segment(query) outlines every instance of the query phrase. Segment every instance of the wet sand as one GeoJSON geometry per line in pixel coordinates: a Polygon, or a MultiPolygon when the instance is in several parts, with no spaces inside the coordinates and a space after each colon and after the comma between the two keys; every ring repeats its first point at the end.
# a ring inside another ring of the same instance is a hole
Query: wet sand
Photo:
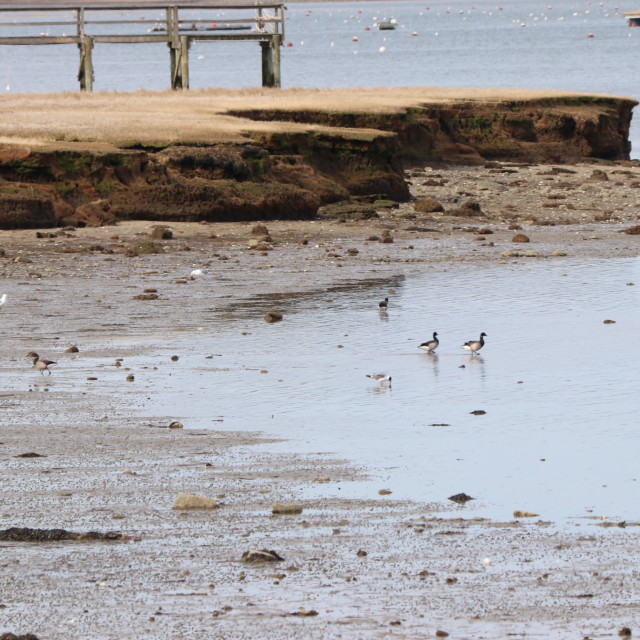
{"type": "Polygon", "coordinates": [[[412,202],[384,211],[374,220],[267,222],[272,241],[250,249],[254,224],[170,224],[174,239],[158,240],[160,254],[136,254],[136,246],[149,241],[154,223],[130,222],[111,227],[45,231],[57,236],[37,238],[34,231],[0,231],[2,289],[9,297],[0,314],[3,342],[0,443],[2,526],[123,533],[125,541],[1,542],[0,632],[34,633],[40,638],[424,638],[445,632],[456,638],[503,638],[509,634],[550,638],[616,636],[625,626],[636,632],[638,576],[630,560],[638,543],[638,523],[602,521],[599,513],[575,522],[575,532],[533,516],[501,522],[464,517],[440,519],[451,504],[401,502],[383,491],[361,500],[340,499],[340,488],[369,474],[354,455],[343,460],[331,452],[288,453],[287,442],[273,442],[261,424],[247,425],[247,432],[214,431],[195,424],[169,430],[182,417],[154,411],[154,396],[181,362],[170,359],[174,339],[205,330],[212,317],[245,317],[261,324],[268,300],[286,294],[291,298],[348,286],[373,287],[453,261],[473,269],[515,261],[638,257],[640,237],[622,232],[638,223],[640,170],[635,162],[561,167],[491,165],[484,168],[419,170],[408,173],[414,197],[437,197],[446,213],[418,214],[412,202]],[[179,492],[204,496],[218,503],[212,510],[173,510],[179,492]],[[261,564],[241,563],[242,554],[252,549],[275,550],[284,560],[261,564]],[[57,362],[50,377],[40,375],[25,356],[31,350],[57,362]],[[273,503],[299,504],[302,514],[272,515],[273,503]],[[209,267],[211,280],[190,281],[193,267],[209,267]],[[467,199],[480,205],[473,218],[459,213],[467,199]],[[513,243],[515,233],[528,235],[529,243],[513,243]],[[311,486],[317,498],[301,499],[311,486]],[[394,242],[379,242],[387,231],[394,242]]]}

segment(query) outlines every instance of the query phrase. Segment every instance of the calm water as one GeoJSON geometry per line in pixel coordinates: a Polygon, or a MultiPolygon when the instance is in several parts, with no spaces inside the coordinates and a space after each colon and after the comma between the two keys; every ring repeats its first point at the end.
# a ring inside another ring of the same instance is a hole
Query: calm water
{"type": "MultiPolygon", "coordinates": [[[[290,45],[282,50],[282,87],[328,87],[423,86],[547,88],[618,94],[640,99],[640,85],[633,71],[640,52],[640,29],[629,28],[621,10],[636,8],[613,3],[564,0],[552,3],[527,0],[501,5],[492,0],[453,3],[438,1],[430,2],[305,3],[288,5],[285,39],[290,45]],[[379,31],[372,27],[378,20],[396,19],[396,31],[379,31]]],[[[22,47],[4,47],[0,71],[0,88],[14,92],[77,91],[78,52],[75,46],[30,47],[28,57],[22,47]]],[[[169,65],[166,44],[130,45],[98,44],[94,52],[95,90],[166,89],[169,85],[169,65]]],[[[261,85],[259,46],[246,43],[198,43],[193,46],[190,56],[190,80],[192,88],[217,87],[241,88],[261,85]]],[[[635,124],[631,136],[634,149],[640,149],[640,124],[635,124]]],[[[232,17],[229,12],[219,15],[219,21],[232,17]]]]}
{"type": "Polygon", "coordinates": [[[375,496],[380,488],[392,489],[392,497],[447,502],[447,496],[463,491],[477,498],[463,509],[463,514],[509,518],[514,509],[531,510],[556,521],[592,515],[638,520],[638,359],[633,344],[639,323],[640,259],[599,261],[589,266],[562,261],[486,268],[472,273],[468,268],[432,271],[426,277],[395,282],[387,317],[379,315],[371,291],[334,294],[281,302],[287,318],[275,326],[264,323],[259,302],[249,321],[245,309],[233,321],[225,314],[204,332],[192,333],[170,348],[184,355],[170,377],[157,377],[151,407],[178,416],[187,426],[259,430],[288,439],[271,447],[278,451],[331,452],[371,471],[371,482],[324,485],[306,495],[375,496]],[[459,346],[484,331],[489,335],[482,354],[472,358],[459,346]],[[442,342],[437,355],[426,355],[416,348],[437,329],[442,342]],[[372,372],[392,373],[393,389],[381,388],[364,376],[372,372]],[[486,415],[470,414],[480,408],[486,415]]]}

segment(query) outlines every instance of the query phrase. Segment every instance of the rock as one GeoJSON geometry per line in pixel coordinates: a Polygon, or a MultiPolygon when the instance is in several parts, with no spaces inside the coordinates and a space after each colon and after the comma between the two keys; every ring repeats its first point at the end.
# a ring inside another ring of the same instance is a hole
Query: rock
{"type": "Polygon", "coordinates": [[[628,228],[623,231],[623,233],[630,235],[640,235],[640,225],[635,225],[633,226],[628,228]]]}
{"type": "Polygon", "coordinates": [[[617,323],[613,320],[609,319],[605,319],[603,322],[603,324],[614,324],[617,323]]]}
{"type": "Polygon", "coordinates": [[[513,513],[513,517],[516,518],[528,518],[537,517],[540,515],[539,514],[526,511],[516,510],[513,513]]]}
{"type": "Polygon", "coordinates": [[[474,410],[469,413],[472,415],[485,415],[487,411],[483,410],[474,410]]]}
{"type": "Polygon", "coordinates": [[[177,510],[210,510],[218,508],[220,506],[215,501],[209,498],[199,496],[192,494],[180,493],[175,500],[172,509],[177,510]]]}
{"type": "Polygon", "coordinates": [[[10,632],[5,632],[0,635],[0,640],[38,640],[38,637],[36,635],[29,633],[24,634],[16,635],[10,632]]]}
{"type": "MultiPolygon", "coordinates": [[[[126,378],[127,383],[128,382],[132,382],[135,380],[135,376],[132,374],[128,374],[126,378]]],[[[120,363],[116,363],[116,366],[120,366],[120,363]]]]}
{"type": "Polygon", "coordinates": [[[449,635],[449,633],[443,630],[437,630],[435,634],[437,638],[438,637],[448,637],[449,635]]]}
{"type": "Polygon", "coordinates": [[[64,530],[66,529],[39,529],[13,527],[5,530],[0,530],[0,540],[5,541],[36,542],[45,542],[75,540],[79,541],[84,540],[102,540],[106,541],[119,540],[127,540],[127,537],[122,534],[115,532],[107,532],[103,533],[92,531],[84,533],[80,533],[64,530]]]}
{"type": "Polygon", "coordinates": [[[183,429],[183,425],[181,422],[177,421],[172,421],[168,426],[169,429],[183,429]]]}
{"type": "Polygon", "coordinates": [[[427,213],[444,212],[444,207],[439,201],[434,198],[430,197],[425,197],[417,200],[414,204],[414,210],[419,213],[427,213]]]}
{"type": "Polygon", "coordinates": [[[171,356],[171,361],[173,362],[177,362],[179,360],[179,356],[175,355],[171,356]]]}
{"type": "Polygon", "coordinates": [[[631,629],[628,627],[622,627],[618,632],[618,636],[625,637],[629,637],[633,634],[632,633],[631,629]]]}
{"type": "Polygon", "coordinates": [[[155,293],[147,293],[145,294],[140,294],[136,296],[133,297],[133,300],[157,300],[159,297],[159,295],[155,293]]]}
{"type": "Polygon", "coordinates": [[[354,256],[359,254],[359,250],[356,248],[351,248],[347,249],[347,254],[353,256],[354,256]]]}
{"type": "Polygon", "coordinates": [[[79,351],[78,347],[76,346],[71,346],[65,350],[65,353],[78,353],[79,351]]]}
{"type": "Polygon", "coordinates": [[[517,243],[526,243],[530,242],[530,241],[529,237],[524,234],[518,233],[520,234],[516,234],[512,239],[512,242],[517,243]]]}
{"type": "Polygon", "coordinates": [[[465,493],[460,493],[449,497],[448,499],[455,502],[459,504],[463,504],[469,501],[475,499],[465,493]]]}
{"type": "Polygon", "coordinates": [[[275,311],[270,311],[265,314],[264,318],[267,323],[273,323],[281,321],[283,319],[283,315],[281,312],[275,311]]]}
{"type": "Polygon", "coordinates": [[[290,614],[291,616],[304,617],[313,617],[318,615],[318,612],[315,610],[308,610],[300,609],[299,611],[293,612],[290,614]]]}
{"type": "Polygon", "coordinates": [[[551,254],[552,257],[566,257],[567,255],[567,253],[566,252],[562,250],[556,249],[551,254]]]}
{"type": "Polygon", "coordinates": [[[389,495],[393,492],[391,490],[387,489],[380,489],[378,492],[379,495],[389,495]]]}
{"type": "Polygon", "coordinates": [[[300,505],[293,503],[290,504],[274,503],[272,510],[272,514],[277,515],[297,515],[302,513],[303,509],[300,505]]]}
{"type": "Polygon", "coordinates": [[[359,549],[356,555],[359,557],[365,557],[368,555],[366,551],[362,549],[359,549]]]}
{"type": "Polygon", "coordinates": [[[268,228],[263,224],[257,224],[252,228],[251,233],[252,235],[257,236],[268,236],[269,234],[268,228]]]}
{"type": "Polygon", "coordinates": [[[243,553],[241,560],[244,563],[278,562],[285,560],[276,551],[263,549],[264,550],[251,550],[243,553]]]}
{"type": "Polygon", "coordinates": [[[589,179],[595,181],[607,181],[609,180],[608,176],[605,171],[604,171],[600,169],[594,169],[589,179]]]}
{"type": "MultiPolygon", "coordinates": [[[[107,200],[101,199],[79,205],[73,213],[70,219],[74,220],[74,226],[87,227],[99,227],[108,224],[115,224],[115,217],[110,213],[111,203],[107,200]]],[[[64,219],[68,221],[69,217],[64,219]]]]}
{"type": "Polygon", "coordinates": [[[173,233],[171,229],[165,226],[155,226],[152,231],[151,235],[152,239],[157,240],[168,240],[173,239],[173,233]]]}
{"type": "Polygon", "coordinates": [[[389,230],[384,230],[382,236],[379,241],[381,243],[393,243],[393,238],[389,230]]]}
{"type": "Polygon", "coordinates": [[[501,252],[501,256],[506,258],[523,257],[538,257],[538,252],[531,250],[524,251],[514,250],[509,251],[501,252]]]}

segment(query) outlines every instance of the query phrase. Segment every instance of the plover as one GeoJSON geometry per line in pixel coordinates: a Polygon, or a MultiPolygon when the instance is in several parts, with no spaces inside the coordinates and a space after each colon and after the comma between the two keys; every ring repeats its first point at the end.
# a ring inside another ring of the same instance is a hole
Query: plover
{"type": "Polygon", "coordinates": [[[428,353],[434,352],[439,345],[439,341],[437,337],[437,332],[433,332],[433,339],[432,339],[421,344],[418,348],[423,350],[428,353]]]}
{"type": "Polygon", "coordinates": [[[380,301],[378,305],[378,307],[381,312],[386,312],[388,308],[388,297],[387,297],[383,299],[385,300],[380,301]]]}
{"type": "Polygon", "coordinates": [[[488,334],[481,332],[479,340],[474,340],[466,342],[462,347],[462,348],[467,350],[474,354],[480,350],[485,344],[484,337],[488,334]]]}
{"type": "Polygon", "coordinates": [[[51,372],[48,367],[51,365],[57,364],[56,362],[48,360],[49,359],[40,358],[38,354],[34,352],[30,352],[27,357],[32,357],[34,366],[41,372],[41,375],[45,375],[44,374],[45,369],[51,376],[51,372]]]}
{"type": "Polygon", "coordinates": [[[373,374],[366,374],[366,377],[368,377],[376,381],[381,385],[388,381],[389,385],[390,387],[391,385],[391,381],[392,379],[390,375],[386,374],[375,373],[373,374]]]}

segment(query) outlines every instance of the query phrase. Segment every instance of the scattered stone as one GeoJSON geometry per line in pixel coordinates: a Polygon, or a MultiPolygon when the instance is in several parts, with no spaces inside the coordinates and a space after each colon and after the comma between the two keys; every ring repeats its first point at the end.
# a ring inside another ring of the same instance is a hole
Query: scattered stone
{"type": "Polygon", "coordinates": [[[100,533],[92,531],[84,533],[71,532],[64,529],[36,529],[25,527],[13,527],[5,530],[0,530],[0,540],[4,541],[23,542],[47,542],[73,540],[79,541],[92,540],[98,541],[127,540],[128,538],[121,533],[113,532],[100,533]]]}
{"type": "Polygon", "coordinates": [[[242,554],[241,561],[244,563],[251,563],[274,562],[282,561],[284,560],[276,551],[263,549],[264,550],[251,550],[242,554]]]}
{"type": "Polygon", "coordinates": [[[616,321],[609,319],[605,319],[603,322],[603,324],[615,324],[616,322],[616,321]]]}
{"type": "Polygon", "coordinates": [[[308,238],[304,237],[298,241],[298,244],[304,245],[308,245],[309,241],[308,238]]]}
{"type": "Polygon", "coordinates": [[[607,181],[609,180],[608,176],[604,170],[598,169],[594,169],[589,179],[589,180],[596,181],[607,181]]]}
{"type": "Polygon", "coordinates": [[[434,198],[430,197],[427,197],[416,200],[414,204],[414,210],[419,213],[425,213],[444,212],[444,207],[439,201],[434,198]]]}
{"type": "Polygon", "coordinates": [[[71,346],[65,350],[65,353],[78,353],[79,351],[78,347],[76,346],[71,346]]]}
{"type": "Polygon", "coordinates": [[[566,257],[567,255],[567,253],[566,252],[562,250],[556,249],[551,254],[552,257],[566,257]]]}
{"type": "Polygon", "coordinates": [[[373,242],[378,242],[380,239],[380,237],[376,235],[372,235],[368,236],[367,240],[373,242]]]}
{"type": "Polygon", "coordinates": [[[177,510],[209,510],[218,508],[220,506],[215,501],[209,498],[199,496],[192,494],[180,493],[175,500],[172,509],[177,510]]]}
{"type": "Polygon", "coordinates": [[[320,483],[326,483],[330,482],[330,478],[325,476],[319,476],[315,478],[314,478],[313,482],[320,483]]]}
{"type": "Polygon", "coordinates": [[[394,240],[389,230],[385,230],[382,235],[382,236],[379,241],[381,243],[393,243],[394,240]]]}
{"type": "Polygon", "coordinates": [[[618,632],[618,636],[625,637],[629,637],[633,634],[632,633],[631,629],[628,627],[622,627],[618,632]]]}
{"type": "Polygon", "coordinates": [[[522,226],[516,223],[513,223],[508,226],[509,231],[510,230],[522,230],[522,226]]]}
{"type": "Polygon", "coordinates": [[[353,256],[354,256],[359,254],[359,250],[356,248],[351,248],[347,249],[347,254],[353,256]]]}
{"type": "Polygon", "coordinates": [[[540,515],[539,514],[526,511],[516,510],[513,513],[513,517],[516,518],[528,518],[537,517],[540,515]]]}
{"type": "Polygon", "coordinates": [[[359,557],[365,557],[367,556],[367,552],[362,549],[359,549],[356,555],[359,557]]]}
{"type": "Polygon", "coordinates": [[[302,617],[313,617],[318,615],[318,612],[315,610],[308,610],[300,609],[299,611],[293,612],[288,615],[302,617]]]}
{"type": "Polygon", "coordinates": [[[159,297],[159,295],[155,293],[144,293],[136,296],[134,296],[133,300],[157,300],[159,297]]]}
{"type": "Polygon", "coordinates": [[[281,312],[275,311],[270,311],[265,314],[264,318],[267,323],[273,323],[281,321],[283,319],[283,315],[281,312]]]}
{"type": "Polygon", "coordinates": [[[24,634],[16,635],[10,632],[5,632],[0,635],[0,640],[38,640],[38,637],[35,635],[30,633],[24,634]]]}
{"type": "Polygon", "coordinates": [[[487,411],[483,410],[474,410],[469,413],[472,415],[485,415],[487,411]]]}
{"type": "Polygon", "coordinates": [[[635,225],[633,226],[628,228],[622,231],[624,233],[630,235],[640,235],[640,225],[635,225]]]}
{"type": "Polygon", "coordinates": [[[524,251],[520,250],[509,250],[501,253],[501,256],[506,258],[525,257],[529,257],[531,258],[538,257],[539,254],[533,250],[528,250],[524,251]]]}
{"type": "MultiPolygon", "coordinates": [[[[135,380],[135,376],[132,374],[128,374],[126,378],[127,383],[128,382],[132,382],[135,380]]],[[[121,363],[117,362],[116,364],[119,368],[120,364],[121,363]]]]}
{"type": "Polygon", "coordinates": [[[183,429],[183,425],[181,422],[177,421],[172,421],[168,426],[169,429],[183,429]]]}
{"type": "Polygon", "coordinates": [[[155,226],[152,231],[151,235],[152,239],[157,240],[168,240],[173,239],[173,233],[170,228],[163,226],[155,226]]]}
{"type": "Polygon", "coordinates": [[[290,504],[275,503],[272,508],[272,514],[277,515],[295,515],[302,514],[303,510],[302,506],[294,503],[290,504]]]}
{"type": "Polygon", "coordinates": [[[435,637],[448,637],[449,635],[450,634],[443,630],[437,630],[435,635],[437,636],[435,637]]]}
{"type": "Polygon", "coordinates": [[[529,237],[524,234],[517,234],[512,238],[512,242],[517,243],[526,243],[530,242],[530,241],[529,237]]]}
{"type": "Polygon", "coordinates": [[[391,495],[392,491],[388,489],[380,489],[378,492],[379,495],[391,495]]]}
{"type": "Polygon", "coordinates": [[[475,499],[465,493],[460,493],[449,497],[448,499],[459,504],[463,504],[469,501],[475,499]]]}
{"type": "Polygon", "coordinates": [[[39,454],[35,452],[26,452],[28,453],[19,454],[14,457],[21,458],[33,458],[46,457],[45,455],[39,454]]]}
{"type": "Polygon", "coordinates": [[[90,381],[97,381],[98,379],[98,378],[94,376],[91,376],[87,377],[87,380],[90,381]]]}
{"type": "Polygon", "coordinates": [[[171,361],[176,362],[179,360],[179,356],[178,355],[174,355],[171,357],[171,361]]]}
{"type": "Polygon", "coordinates": [[[257,224],[252,228],[251,233],[252,235],[257,236],[268,236],[269,234],[268,228],[263,224],[257,224]]]}

